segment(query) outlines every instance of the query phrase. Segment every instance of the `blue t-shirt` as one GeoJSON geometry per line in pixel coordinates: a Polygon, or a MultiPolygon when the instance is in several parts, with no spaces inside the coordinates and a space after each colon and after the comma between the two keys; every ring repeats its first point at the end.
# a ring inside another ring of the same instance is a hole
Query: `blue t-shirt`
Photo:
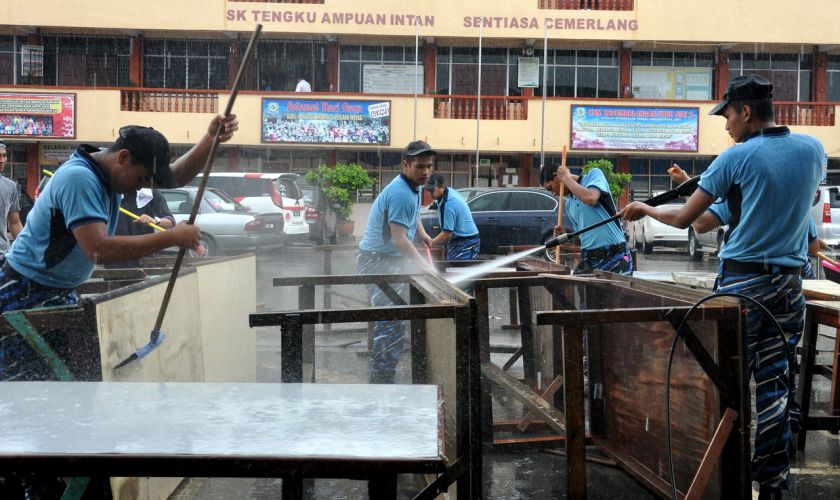
{"type": "Polygon", "coordinates": [[[700,177],[699,188],[714,198],[722,198],[728,205],[730,226],[725,246],[719,258],[786,266],[800,266],[806,263],[809,211],[814,193],[821,178],[826,158],[822,144],[815,138],[800,134],[791,134],[787,127],[770,128],[723,152],[700,177]]]}
{"type": "Polygon", "coordinates": [[[58,288],[74,288],[90,278],[95,266],[78,245],[72,230],[82,225],[95,222],[106,223],[109,236],[114,234],[118,223],[121,194],[111,191],[108,180],[89,154],[100,149],[82,144],[71,157],[56,172],[34,205],[28,216],[26,224],[5,258],[16,272],[43,286],[58,288]]]}
{"type": "Polygon", "coordinates": [[[461,194],[454,189],[450,188],[446,188],[444,195],[438,205],[444,209],[439,209],[439,217],[442,231],[453,233],[453,236],[458,237],[476,236],[478,233],[478,229],[474,222],[469,208],[461,194]]]}
{"type": "MultiPolygon", "coordinates": [[[[571,194],[565,200],[564,209],[570,220],[575,231],[591,225],[610,217],[610,215],[599,201],[594,207],[581,201],[571,194]]],[[[615,223],[609,223],[580,235],[582,248],[589,250],[622,243],[626,243],[623,233],[615,223]]],[[[578,180],[579,185],[588,188],[595,188],[604,193],[612,199],[608,182],[600,169],[594,168],[578,180]]]]}
{"type": "Polygon", "coordinates": [[[409,241],[413,241],[416,234],[420,205],[419,186],[415,186],[405,176],[401,174],[390,182],[381,192],[372,205],[362,241],[359,246],[361,251],[382,253],[393,256],[399,256],[402,254],[391,239],[390,223],[402,225],[407,229],[407,237],[409,241]]]}
{"type": "MultiPolygon", "coordinates": [[[[715,215],[722,225],[728,224],[730,215],[727,203],[722,202],[720,203],[716,203],[709,207],[708,211],[715,215]]],[[[816,224],[812,218],[808,215],[807,220],[807,242],[810,243],[818,238],[816,224]]]]}

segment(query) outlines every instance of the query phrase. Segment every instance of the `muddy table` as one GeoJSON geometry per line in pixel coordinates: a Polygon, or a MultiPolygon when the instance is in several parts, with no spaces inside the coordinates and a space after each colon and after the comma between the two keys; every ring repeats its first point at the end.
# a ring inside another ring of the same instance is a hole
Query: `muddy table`
{"type": "Polygon", "coordinates": [[[283,477],[283,498],[302,498],[302,477],[335,477],[369,480],[370,498],[395,498],[397,473],[440,473],[444,468],[442,453],[443,422],[441,389],[433,385],[384,385],[99,382],[13,382],[0,384],[0,474],[35,471],[60,477],[74,476],[283,477]]]}

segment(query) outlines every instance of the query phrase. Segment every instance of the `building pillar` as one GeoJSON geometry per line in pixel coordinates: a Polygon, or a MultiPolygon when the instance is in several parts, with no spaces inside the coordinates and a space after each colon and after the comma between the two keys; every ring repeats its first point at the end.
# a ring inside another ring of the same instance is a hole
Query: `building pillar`
{"type": "Polygon", "coordinates": [[[715,100],[721,100],[729,84],[729,50],[718,49],[716,55],[716,62],[714,72],[714,87],[713,91],[715,100]]]}
{"type": "Polygon", "coordinates": [[[327,151],[327,166],[331,167],[336,165],[337,163],[337,150],[335,149],[331,149],[327,151]]]}
{"type": "Polygon", "coordinates": [[[632,81],[632,48],[621,48],[619,51],[619,81],[621,90],[620,95],[621,98],[633,98],[632,81]]]}
{"type": "MultiPolygon", "coordinates": [[[[520,155],[519,164],[517,170],[518,181],[517,186],[520,187],[527,187],[536,186],[538,183],[538,177],[532,184],[532,178],[531,174],[533,161],[533,154],[529,153],[524,153],[520,155]]],[[[532,89],[529,89],[532,93],[532,89]]]]}
{"type": "Polygon", "coordinates": [[[144,67],[144,39],[143,35],[131,36],[130,42],[129,65],[129,79],[132,86],[139,87],[143,87],[145,82],[144,67]]]}
{"type": "Polygon", "coordinates": [[[812,85],[811,100],[814,102],[826,102],[827,96],[827,67],[828,61],[826,52],[819,50],[819,47],[814,47],[814,66],[812,80],[812,85]]]}
{"type": "Polygon", "coordinates": [[[40,146],[36,143],[26,143],[26,177],[25,188],[30,197],[34,198],[35,192],[38,186],[41,177],[40,156],[39,152],[40,146]]]}
{"type": "Polygon", "coordinates": [[[422,61],[424,73],[424,94],[434,94],[436,90],[436,46],[433,39],[427,39],[422,48],[422,61]]]}
{"type": "MultiPolygon", "coordinates": [[[[630,173],[630,157],[626,155],[619,155],[617,159],[617,173],[630,173]]],[[[618,203],[618,209],[622,209],[624,207],[629,204],[629,185],[624,191],[619,198],[618,203]]]]}
{"type": "Polygon", "coordinates": [[[227,165],[226,172],[239,172],[239,160],[241,152],[239,146],[232,146],[227,148],[228,149],[227,156],[227,165]]]}
{"type": "MultiPolygon", "coordinates": [[[[326,70],[329,87],[329,92],[339,92],[339,44],[337,40],[332,40],[327,43],[327,65],[326,70]]],[[[334,158],[332,164],[335,164],[334,158]]]]}

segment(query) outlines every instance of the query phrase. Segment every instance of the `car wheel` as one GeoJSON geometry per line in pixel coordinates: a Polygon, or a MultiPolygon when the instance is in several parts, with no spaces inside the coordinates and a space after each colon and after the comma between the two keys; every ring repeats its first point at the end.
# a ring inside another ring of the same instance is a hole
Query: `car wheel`
{"type": "Polygon", "coordinates": [[[689,230],[688,237],[688,252],[690,260],[701,260],[702,256],[702,252],[697,241],[696,235],[693,230],[689,230]]]}
{"type": "MultiPolygon", "coordinates": [[[[202,233],[202,238],[199,244],[203,251],[201,257],[214,257],[218,255],[218,246],[213,238],[206,233],[202,233]]],[[[193,251],[191,256],[197,256],[193,251]]]]}
{"type": "Polygon", "coordinates": [[[642,253],[645,254],[651,254],[653,251],[652,244],[648,243],[645,238],[644,233],[642,233],[641,238],[639,242],[639,247],[642,253]]]}

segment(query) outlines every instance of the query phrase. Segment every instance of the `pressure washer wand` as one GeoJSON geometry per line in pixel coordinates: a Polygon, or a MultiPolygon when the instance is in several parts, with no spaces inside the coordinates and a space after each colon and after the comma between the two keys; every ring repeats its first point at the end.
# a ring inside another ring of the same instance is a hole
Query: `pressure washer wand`
{"type": "MultiPolygon", "coordinates": [[[[643,203],[653,207],[661,205],[679,197],[691,195],[697,189],[700,177],[697,176],[681,184],[675,188],[645,200],[643,203]]],[[[586,232],[590,231],[619,219],[624,215],[620,212],[613,216],[576,231],[559,235],[548,240],[545,244],[545,248],[553,248],[557,246],[568,242],[574,237],[586,232]]]]}

